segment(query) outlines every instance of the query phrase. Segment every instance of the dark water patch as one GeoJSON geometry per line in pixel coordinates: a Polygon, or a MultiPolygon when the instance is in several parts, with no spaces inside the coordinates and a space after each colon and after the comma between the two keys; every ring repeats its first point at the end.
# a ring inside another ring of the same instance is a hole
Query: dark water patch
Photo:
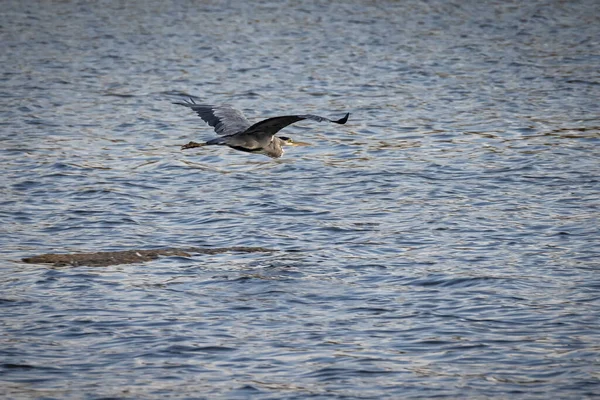
{"type": "MultiPolygon", "coordinates": [[[[0,364],[0,368],[7,370],[31,370],[33,369],[40,368],[35,366],[24,364],[17,364],[3,363],[5,364],[0,364]]],[[[40,369],[44,369],[43,367],[40,369]]]]}
{"type": "Polygon", "coordinates": [[[224,346],[193,346],[177,345],[173,345],[161,351],[162,353],[181,354],[186,354],[199,352],[200,353],[206,353],[211,354],[227,352],[232,352],[236,350],[236,349],[224,346]]]}
{"type": "Polygon", "coordinates": [[[369,369],[353,368],[327,367],[315,371],[307,375],[308,377],[315,378],[322,382],[339,381],[345,381],[353,378],[351,377],[371,376],[382,375],[384,376],[397,373],[397,371],[369,369]]]}
{"type": "Polygon", "coordinates": [[[395,312],[397,310],[393,309],[384,308],[376,307],[368,307],[366,306],[362,307],[358,307],[347,310],[353,313],[379,315],[391,312],[395,312]]]}
{"type": "Polygon", "coordinates": [[[413,285],[426,287],[430,286],[451,287],[465,288],[482,285],[484,286],[493,285],[495,281],[497,285],[501,285],[508,284],[511,279],[503,277],[484,276],[474,277],[454,277],[443,275],[429,275],[429,276],[413,280],[409,283],[413,285]]]}
{"type": "MultiPolygon", "coordinates": [[[[118,93],[111,91],[104,93],[104,96],[112,97],[125,98],[132,98],[137,96],[135,94],[123,93],[118,93]]],[[[134,125],[129,125],[132,126],[134,125]]]]}

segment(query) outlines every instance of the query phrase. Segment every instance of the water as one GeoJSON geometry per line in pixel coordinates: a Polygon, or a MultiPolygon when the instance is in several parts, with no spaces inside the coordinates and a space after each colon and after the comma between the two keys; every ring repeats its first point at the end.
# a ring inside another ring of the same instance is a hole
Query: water
{"type": "Polygon", "coordinates": [[[599,161],[600,127],[600,8],[597,2],[435,2],[256,2],[244,5],[237,2],[4,2],[1,21],[2,60],[0,258],[0,393],[7,398],[223,398],[292,399],[319,398],[591,398],[600,393],[599,161]],[[180,151],[181,144],[213,138],[213,133],[194,114],[170,101],[187,93],[214,103],[232,103],[252,119],[290,113],[311,113],[338,118],[350,111],[352,119],[344,126],[306,122],[285,129],[286,134],[313,146],[292,148],[279,160],[218,147],[180,151]],[[279,250],[273,253],[232,253],[163,258],[148,263],[102,267],[56,267],[21,263],[20,258],[41,254],[192,246],[260,246],[279,250]]]}

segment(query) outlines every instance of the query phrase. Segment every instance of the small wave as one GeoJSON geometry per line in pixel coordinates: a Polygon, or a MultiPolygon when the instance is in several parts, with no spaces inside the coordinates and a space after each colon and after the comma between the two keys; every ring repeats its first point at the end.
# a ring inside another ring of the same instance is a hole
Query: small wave
{"type": "Polygon", "coordinates": [[[497,281],[505,280],[508,278],[488,276],[476,277],[451,277],[445,276],[433,275],[423,278],[418,278],[410,282],[410,285],[421,286],[426,287],[430,286],[451,287],[469,287],[481,285],[488,285],[490,281],[498,280],[497,281]]]}

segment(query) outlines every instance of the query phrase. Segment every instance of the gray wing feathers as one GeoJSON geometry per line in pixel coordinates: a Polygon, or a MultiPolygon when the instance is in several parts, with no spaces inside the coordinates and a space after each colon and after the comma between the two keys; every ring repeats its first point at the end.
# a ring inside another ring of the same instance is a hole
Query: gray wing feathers
{"type": "Polygon", "coordinates": [[[223,136],[232,135],[244,131],[252,125],[246,118],[241,111],[227,105],[216,106],[204,104],[196,104],[193,99],[189,99],[182,102],[175,102],[174,104],[186,106],[193,110],[209,125],[214,128],[215,132],[219,135],[223,136]]]}
{"type": "Polygon", "coordinates": [[[331,119],[311,114],[301,115],[283,116],[270,118],[259,122],[251,126],[247,130],[248,133],[255,132],[259,132],[263,134],[273,135],[285,127],[301,120],[308,119],[320,122],[330,122],[340,124],[345,124],[349,116],[348,112],[344,117],[338,120],[331,120],[331,119]]]}
{"type": "Polygon", "coordinates": [[[318,122],[325,122],[323,121],[339,124],[344,124],[346,123],[348,119],[350,114],[348,112],[344,117],[338,120],[331,120],[331,119],[315,115],[308,114],[306,115],[299,115],[298,117],[302,118],[303,119],[307,119],[314,120],[318,122]]]}

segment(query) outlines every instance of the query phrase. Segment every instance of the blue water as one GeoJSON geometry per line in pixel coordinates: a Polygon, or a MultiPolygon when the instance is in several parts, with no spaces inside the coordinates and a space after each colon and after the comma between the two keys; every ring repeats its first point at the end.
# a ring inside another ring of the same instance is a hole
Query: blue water
{"type": "Polygon", "coordinates": [[[0,395],[5,398],[81,399],[248,398],[264,399],[591,398],[600,394],[600,223],[600,7],[597,1],[467,2],[355,1],[336,4],[325,2],[115,2],[3,2],[0,25],[2,71],[0,157],[0,395]],[[231,103],[253,120],[292,113],[311,113],[336,118],[352,113],[346,126],[301,122],[281,132],[312,146],[289,148],[280,160],[217,146],[181,151],[181,144],[211,139],[215,133],[191,112],[170,102],[189,93],[211,103],[231,103]],[[162,258],[148,263],[97,267],[59,267],[21,263],[20,258],[46,253],[69,253],[193,246],[259,246],[278,250],[271,253],[201,255],[162,258]]]}

